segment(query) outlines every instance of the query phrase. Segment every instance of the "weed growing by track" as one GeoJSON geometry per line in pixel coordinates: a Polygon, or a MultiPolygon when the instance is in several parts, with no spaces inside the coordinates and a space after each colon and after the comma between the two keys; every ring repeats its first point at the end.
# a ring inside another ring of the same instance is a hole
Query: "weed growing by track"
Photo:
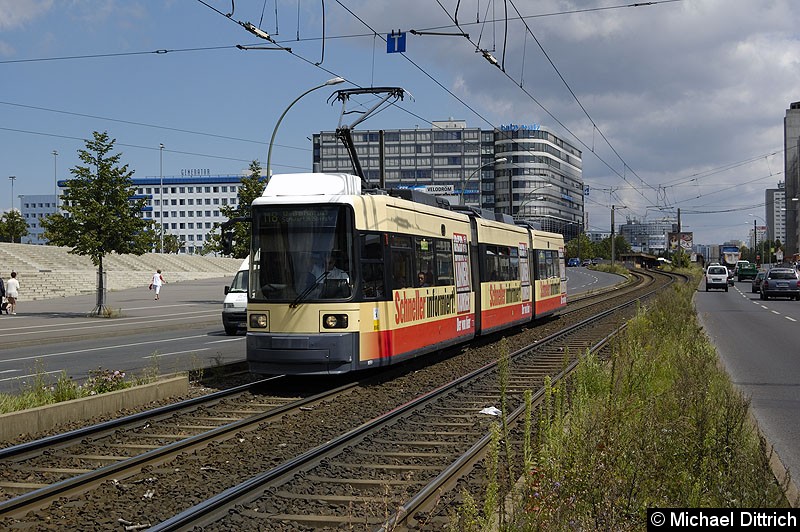
{"type": "Polygon", "coordinates": [[[642,310],[615,342],[609,361],[586,356],[569,381],[553,386],[546,378],[543,402],[536,413],[531,406],[531,392],[526,392],[522,460],[525,471],[511,498],[501,499],[497,491],[506,492],[508,465],[507,433],[498,422],[486,465],[488,476],[482,509],[468,493],[463,493],[463,507],[451,520],[454,530],[640,530],[645,526],[647,507],[780,507],[788,505],[768,465],[768,452],[749,419],[747,400],[736,390],[718,363],[717,355],[698,324],[691,299],[698,279],[694,279],[660,296],[647,310],[642,310]]]}
{"type": "Polygon", "coordinates": [[[123,372],[100,368],[89,371],[89,378],[82,384],[75,382],[64,371],[54,380],[44,369],[38,361],[34,373],[30,380],[20,382],[21,390],[19,394],[0,394],[0,414],[12,412],[105,393],[123,389],[155,381],[158,375],[149,371],[140,377],[130,377],[123,372]]]}
{"type": "Polygon", "coordinates": [[[787,505],[767,463],[766,451],[748,417],[748,401],[735,389],[717,362],[717,355],[698,325],[691,301],[695,283],[689,282],[659,297],[649,310],[641,311],[614,345],[611,361],[601,361],[591,356],[584,359],[568,386],[548,387],[546,401],[539,416],[531,458],[520,497],[522,504],[505,530],[643,529],[647,507],[774,507],[787,505]]]}

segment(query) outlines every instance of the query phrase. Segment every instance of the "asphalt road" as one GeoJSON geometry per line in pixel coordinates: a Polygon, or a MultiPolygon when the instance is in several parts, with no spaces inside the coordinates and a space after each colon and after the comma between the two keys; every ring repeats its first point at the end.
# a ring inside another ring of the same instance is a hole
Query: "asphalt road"
{"type": "MultiPolygon", "coordinates": [[[[94,370],[124,371],[129,376],[141,375],[147,371],[156,371],[160,374],[210,367],[219,363],[245,361],[245,335],[226,336],[222,327],[221,314],[224,286],[230,283],[230,277],[165,284],[158,302],[146,287],[107,293],[106,304],[116,316],[111,318],[88,318],[96,303],[96,296],[78,296],[18,303],[17,316],[0,315],[0,393],[16,393],[24,386],[29,386],[38,375],[54,382],[62,373],[81,383],[94,370]]],[[[620,282],[621,277],[578,267],[568,269],[568,294],[574,294],[604,287],[620,282]]]]}
{"type": "Polygon", "coordinates": [[[90,318],[86,316],[96,305],[96,296],[78,296],[18,303],[16,316],[2,314],[0,318],[0,392],[16,393],[24,383],[31,383],[34,376],[50,375],[53,381],[63,372],[80,382],[98,368],[138,375],[154,370],[162,374],[245,360],[245,335],[226,336],[222,327],[221,314],[224,286],[230,283],[230,277],[165,284],[158,302],[147,288],[108,292],[106,303],[116,316],[112,318],[90,318]]]}
{"type": "Polygon", "coordinates": [[[584,267],[570,267],[566,269],[567,283],[567,291],[568,295],[582,293],[609,287],[624,281],[624,278],[618,275],[597,271],[584,267]]]}
{"type": "Polygon", "coordinates": [[[703,283],[695,297],[695,303],[701,323],[716,347],[723,364],[735,385],[751,400],[751,409],[762,431],[786,467],[796,475],[800,468],[800,399],[800,365],[797,360],[800,355],[800,302],[784,299],[761,301],[757,294],[751,293],[751,282],[738,282],[726,292],[718,291],[705,292],[703,283]]]}

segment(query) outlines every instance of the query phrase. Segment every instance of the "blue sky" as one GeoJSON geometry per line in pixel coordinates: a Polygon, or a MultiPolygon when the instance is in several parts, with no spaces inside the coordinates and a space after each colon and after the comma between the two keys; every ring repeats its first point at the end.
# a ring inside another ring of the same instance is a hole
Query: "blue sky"
{"type": "MultiPolygon", "coordinates": [[[[800,14],[791,0],[667,0],[636,8],[612,1],[405,0],[401,2],[354,0],[203,0],[0,0],[0,211],[10,209],[11,175],[15,175],[14,195],[52,193],[55,174],[64,179],[92,131],[108,131],[137,178],[160,175],[159,143],[163,143],[163,175],[174,176],[187,169],[207,169],[213,174],[240,174],[254,158],[265,164],[269,137],[280,114],[302,92],[338,75],[349,82],[338,87],[401,86],[414,96],[364,122],[363,129],[430,127],[429,122],[453,117],[485,129],[507,123],[543,124],[583,150],[584,180],[592,189],[586,206],[591,229],[609,229],[611,205],[617,205],[616,218],[657,219],[681,209],[684,229],[695,232],[695,243],[718,243],[733,238],[746,240],[754,216],[764,217],[764,191],[783,179],[783,115],[791,102],[800,100],[799,40],[800,14]],[[385,35],[395,29],[469,34],[469,38],[453,35],[408,35],[406,54],[386,54],[385,35]],[[239,50],[235,45],[275,47],[245,30],[238,22],[252,22],[290,50],[239,50]],[[505,69],[491,65],[476,49],[487,49],[505,69]]],[[[311,166],[310,135],[337,127],[340,107],[326,102],[333,90],[321,89],[306,96],[291,109],[281,124],[271,158],[274,172],[309,171],[311,166]]]]}

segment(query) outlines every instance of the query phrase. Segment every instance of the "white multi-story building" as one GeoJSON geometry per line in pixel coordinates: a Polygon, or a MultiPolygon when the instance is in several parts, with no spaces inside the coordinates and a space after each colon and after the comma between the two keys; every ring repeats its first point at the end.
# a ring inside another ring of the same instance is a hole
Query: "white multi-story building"
{"type": "MultiPolygon", "coordinates": [[[[157,224],[163,222],[164,234],[176,235],[183,244],[179,253],[197,254],[201,253],[207,235],[216,223],[224,222],[228,219],[220,213],[220,207],[228,205],[236,207],[242,176],[238,175],[226,176],[193,176],[133,178],[132,183],[136,190],[132,199],[147,199],[142,215],[145,219],[151,219],[157,224]]],[[[28,225],[28,236],[22,239],[23,243],[40,244],[48,243],[43,237],[40,219],[56,212],[55,195],[32,195],[21,197],[21,212],[28,225]]],[[[58,186],[63,187],[67,182],[59,181],[58,186]]]]}
{"type": "Polygon", "coordinates": [[[784,182],[779,182],[777,189],[767,189],[765,193],[765,218],[767,226],[767,234],[766,238],[769,240],[780,240],[781,244],[786,244],[786,197],[785,193],[784,182]]]}
{"type": "Polygon", "coordinates": [[[20,213],[26,222],[29,234],[21,239],[22,243],[42,245],[47,243],[47,240],[42,237],[44,230],[41,225],[41,219],[56,212],[56,197],[54,194],[44,195],[23,195],[20,199],[20,213]]]}
{"type": "Polygon", "coordinates": [[[145,217],[163,225],[165,234],[175,235],[183,243],[180,252],[192,254],[201,253],[206,236],[216,223],[222,223],[228,219],[220,213],[220,207],[229,205],[236,207],[238,200],[238,193],[242,177],[236,176],[202,176],[139,178],[132,178],[133,184],[136,188],[136,199],[145,198],[147,202],[143,213],[145,217]]]}

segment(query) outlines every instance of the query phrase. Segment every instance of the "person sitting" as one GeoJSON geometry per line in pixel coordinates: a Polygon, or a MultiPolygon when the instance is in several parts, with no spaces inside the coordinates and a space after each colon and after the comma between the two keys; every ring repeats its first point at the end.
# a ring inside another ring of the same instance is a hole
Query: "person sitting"
{"type": "Polygon", "coordinates": [[[324,278],[334,280],[345,280],[349,281],[349,275],[343,270],[342,270],[336,266],[336,257],[332,254],[327,254],[325,261],[325,272],[324,278]]]}
{"type": "Polygon", "coordinates": [[[430,280],[428,276],[429,275],[424,272],[420,271],[418,275],[418,282],[417,286],[420,287],[430,287],[431,285],[430,280]]]}

